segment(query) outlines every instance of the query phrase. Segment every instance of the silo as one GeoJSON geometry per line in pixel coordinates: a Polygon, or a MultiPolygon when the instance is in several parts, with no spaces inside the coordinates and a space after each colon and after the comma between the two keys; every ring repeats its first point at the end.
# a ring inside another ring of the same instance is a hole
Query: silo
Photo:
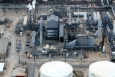
{"type": "Polygon", "coordinates": [[[72,77],[73,71],[73,69],[71,65],[67,63],[58,61],[51,61],[53,62],[48,62],[42,65],[40,69],[40,77],[72,77]]]}
{"type": "Polygon", "coordinates": [[[115,77],[115,63],[114,63],[107,61],[101,61],[93,63],[89,66],[89,77],[115,77]]]}

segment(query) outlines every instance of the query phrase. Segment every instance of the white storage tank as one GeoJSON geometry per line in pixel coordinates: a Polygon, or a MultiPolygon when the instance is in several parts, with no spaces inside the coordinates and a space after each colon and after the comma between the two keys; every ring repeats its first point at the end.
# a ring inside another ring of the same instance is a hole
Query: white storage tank
{"type": "Polygon", "coordinates": [[[58,61],[51,61],[53,62],[48,62],[42,65],[40,69],[40,77],[72,77],[73,73],[73,69],[71,65],[67,63],[58,61]]]}
{"type": "Polygon", "coordinates": [[[102,51],[104,54],[105,50],[105,46],[103,46],[103,51],[102,51]]]}
{"type": "Polygon", "coordinates": [[[115,77],[115,63],[114,63],[107,61],[101,61],[93,63],[89,66],[89,77],[115,77]]]}

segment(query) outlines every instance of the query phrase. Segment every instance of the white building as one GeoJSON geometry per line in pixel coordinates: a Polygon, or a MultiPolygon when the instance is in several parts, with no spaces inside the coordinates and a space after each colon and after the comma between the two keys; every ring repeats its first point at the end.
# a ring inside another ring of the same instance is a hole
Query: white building
{"type": "Polygon", "coordinates": [[[4,74],[4,69],[5,63],[0,63],[0,76],[4,74]]]}

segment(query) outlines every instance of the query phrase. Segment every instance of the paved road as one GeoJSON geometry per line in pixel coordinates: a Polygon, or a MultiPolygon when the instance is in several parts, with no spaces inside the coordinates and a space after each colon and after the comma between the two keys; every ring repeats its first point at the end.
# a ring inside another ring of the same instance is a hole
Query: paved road
{"type": "MultiPolygon", "coordinates": [[[[70,6],[72,8],[80,7],[81,8],[87,8],[88,5],[87,4],[85,5],[80,6],[82,5],[39,5],[35,8],[42,9],[49,9],[53,6],[55,6],[59,8],[61,7],[59,6],[70,6]]],[[[1,10],[2,9],[5,9],[3,8],[8,9],[27,9],[27,5],[12,5],[8,4],[10,5],[4,5],[6,6],[0,5],[1,10]]],[[[98,7],[92,7],[95,8],[100,8],[98,7]]],[[[92,4],[92,6],[93,6],[93,5],[92,4]]],[[[89,8],[90,8],[90,7],[89,6],[89,8]]]]}
{"type": "Polygon", "coordinates": [[[10,40],[9,40],[11,43],[12,44],[10,48],[10,53],[7,59],[6,60],[7,64],[8,62],[7,71],[6,70],[7,74],[3,74],[5,75],[2,77],[10,77],[13,69],[12,69],[15,65],[16,67],[16,65],[18,62],[18,54],[14,51],[16,51],[16,38],[14,32],[13,28],[14,30],[16,26],[16,24],[19,20],[19,18],[15,19],[11,27],[11,28],[6,31],[4,36],[6,37],[10,37],[10,40]]]}

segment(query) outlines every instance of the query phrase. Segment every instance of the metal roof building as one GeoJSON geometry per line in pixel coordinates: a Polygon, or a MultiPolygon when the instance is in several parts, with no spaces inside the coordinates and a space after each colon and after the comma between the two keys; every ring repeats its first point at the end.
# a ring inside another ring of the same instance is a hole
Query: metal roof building
{"type": "Polygon", "coordinates": [[[0,39],[0,57],[4,57],[4,53],[5,55],[6,56],[8,44],[8,39],[0,39]]]}
{"type": "Polygon", "coordinates": [[[4,67],[5,63],[0,63],[0,75],[3,75],[4,67]]]}
{"type": "Polygon", "coordinates": [[[45,28],[58,28],[58,20],[59,20],[58,16],[52,15],[48,16],[47,17],[47,27],[45,28]]]}
{"type": "Polygon", "coordinates": [[[59,39],[58,36],[59,38],[59,33],[58,20],[59,20],[58,16],[53,15],[49,15],[47,18],[47,22],[46,31],[47,37],[45,37],[49,40],[58,40],[59,39]]]}

